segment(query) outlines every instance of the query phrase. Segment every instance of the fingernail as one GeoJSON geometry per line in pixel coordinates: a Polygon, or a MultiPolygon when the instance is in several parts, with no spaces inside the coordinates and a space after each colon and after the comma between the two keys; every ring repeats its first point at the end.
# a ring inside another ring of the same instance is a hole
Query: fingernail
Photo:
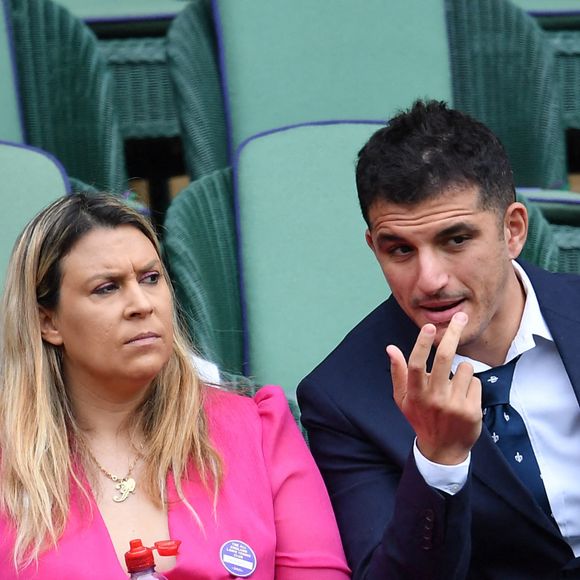
{"type": "Polygon", "coordinates": [[[468,320],[468,317],[466,313],[462,312],[459,312],[454,315],[454,319],[458,322],[462,324],[466,324],[468,320]]]}
{"type": "Polygon", "coordinates": [[[434,335],[436,332],[436,327],[432,324],[426,324],[423,328],[424,335],[425,334],[429,336],[434,335]]]}

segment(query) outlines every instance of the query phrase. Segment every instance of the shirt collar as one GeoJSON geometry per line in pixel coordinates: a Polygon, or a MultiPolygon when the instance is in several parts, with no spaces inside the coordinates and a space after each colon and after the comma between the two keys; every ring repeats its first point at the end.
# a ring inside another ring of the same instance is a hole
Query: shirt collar
{"type": "MultiPolygon", "coordinates": [[[[553,338],[542,315],[535,291],[526,273],[520,265],[516,262],[512,261],[516,273],[522,284],[526,297],[520,325],[507,353],[505,363],[535,347],[537,339],[541,339],[553,341],[553,338]]],[[[462,362],[467,362],[473,365],[474,372],[479,372],[490,369],[490,366],[471,358],[456,354],[452,364],[452,370],[455,374],[458,365],[462,362]]]]}

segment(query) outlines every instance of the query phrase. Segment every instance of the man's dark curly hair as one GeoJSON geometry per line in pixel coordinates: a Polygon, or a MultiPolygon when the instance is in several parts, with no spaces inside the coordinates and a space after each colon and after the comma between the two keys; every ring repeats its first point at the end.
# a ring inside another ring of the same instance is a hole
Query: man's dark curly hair
{"type": "Polygon", "coordinates": [[[369,208],[378,200],[407,205],[413,205],[434,197],[453,187],[476,186],[479,191],[481,208],[495,210],[502,216],[509,204],[515,201],[515,189],[511,167],[506,153],[500,141],[486,126],[465,114],[447,107],[443,101],[416,101],[409,110],[401,112],[375,133],[359,152],[356,173],[356,181],[361,209],[367,224],[369,208]]]}

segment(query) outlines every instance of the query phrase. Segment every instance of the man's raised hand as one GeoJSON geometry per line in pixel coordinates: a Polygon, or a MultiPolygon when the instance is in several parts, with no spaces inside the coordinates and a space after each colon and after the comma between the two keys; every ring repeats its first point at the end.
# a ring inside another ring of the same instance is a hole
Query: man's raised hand
{"type": "Polygon", "coordinates": [[[451,366],[462,332],[468,321],[467,315],[461,312],[454,315],[437,349],[431,373],[426,372],[426,364],[436,333],[436,327],[430,323],[423,326],[407,363],[400,349],[392,344],[387,347],[387,353],[390,359],[394,396],[395,401],[415,431],[417,438],[417,445],[423,456],[435,463],[450,465],[458,464],[465,460],[480,434],[482,426],[481,395],[481,383],[473,374],[472,365],[462,362],[451,379],[451,366]]]}

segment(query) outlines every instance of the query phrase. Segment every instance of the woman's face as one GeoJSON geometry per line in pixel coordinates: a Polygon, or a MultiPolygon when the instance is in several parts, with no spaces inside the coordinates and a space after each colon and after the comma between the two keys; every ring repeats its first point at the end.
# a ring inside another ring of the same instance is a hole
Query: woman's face
{"type": "Polygon", "coordinates": [[[153,245],[143,233],[131,226],[122,226],[114,228],[95,228],[80,239],[61,263],[62,274],[59,303],[54,311],[41,310],[41,327],[43,340],[62,347],[65,378],[68,387],[121,398],[134,396],[151,382],[171,356],[173,345],[173,325],[171,293],[162,272],[160,259],[153,245]]]}

